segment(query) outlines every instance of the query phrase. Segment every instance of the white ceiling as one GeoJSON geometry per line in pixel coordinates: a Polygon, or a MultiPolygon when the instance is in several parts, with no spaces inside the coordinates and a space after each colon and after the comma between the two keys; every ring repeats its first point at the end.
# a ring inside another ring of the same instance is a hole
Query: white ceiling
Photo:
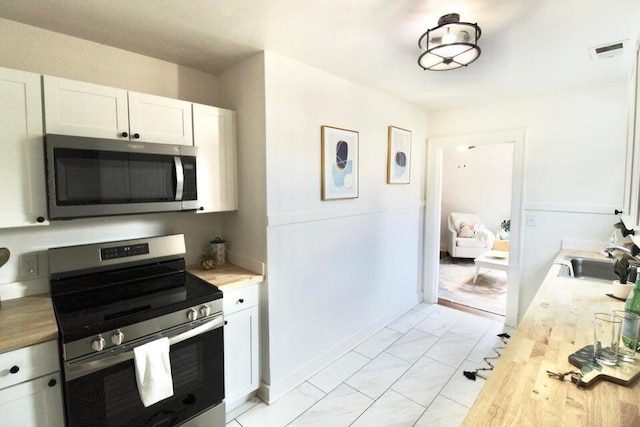
{"type": "Polygon", "coordinates": [[[640,1],[636,0],[103,0],[0,0],[0,17],[105,44],[217,74],[255,52],[270,50],[356,82],[379,89],[428,108],[444,108],[527,94],[625,79],[630,67],[630,53],[640,31],[640,1]],[[480,58],[468,67],[446,72],[423,71],[417,64],[419,36],[429,28],[436,26],[439,16],[453,12],[459,13],[462,21],[477,22],[482,30],[480,58]],[[630,41],[627,55],[597,62],[591,60],[587,48],[625,39],[630,41]]]}

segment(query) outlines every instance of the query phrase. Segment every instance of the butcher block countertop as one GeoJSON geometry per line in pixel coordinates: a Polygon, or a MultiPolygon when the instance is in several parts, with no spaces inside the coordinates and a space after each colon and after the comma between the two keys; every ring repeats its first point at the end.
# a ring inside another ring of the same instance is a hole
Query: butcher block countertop
{"type": "Polygon", "coordinates": [[[264,276],[245,269],[230,263],[226,263],[221,265],[217,265],[214,269],[208,270],[202,270],[199,265],[192,265],[187,268],[189,272],[206,281],[216,286],[224,292],[243,287],[264,281],[264,276]]]}
{"type": "Polygon", "coordinates": [[[46,293],[17,299],[2,301],[0,308],[0,353],[48,341],[58,339],[58,330],[50,296],[46,293]]]}
{"type": "MultiPolygon", "coordinates": [[[[462,426],[640,426],[640,379],[627,388],[604,380],[585,390],[579,389],[568,380],[563,382],[549,377],[546,371],[564,372],[578,369],[568,362],[568,356],[588,344],[593,344],[593,313],[598,312],[610,312],[615,309],[624,309],[624,303],[604,295],[611,292],[612,285],[603,282],[583,280],[557,276],[562,266],[553,264],[543,283],[465,419],[462,426]]],[[[604,258],[598,253],[562,250],[558,257],[579,256],[590,258],[604,258]]]]}

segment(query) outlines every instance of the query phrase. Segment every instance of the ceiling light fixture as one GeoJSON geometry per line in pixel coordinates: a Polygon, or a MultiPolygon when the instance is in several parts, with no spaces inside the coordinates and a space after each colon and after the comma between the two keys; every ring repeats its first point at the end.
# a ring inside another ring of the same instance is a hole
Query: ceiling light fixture
{"type": "Polygon", "coordinates": [[[425,70],[444,71],[463,67],[473,62],[480,56],[481,52],[477,42],[481,35],[481,28],[476,24],[460,22],[460,14],[452,13],[443,16],[439,19],[437,27],[430,29],[420,37],[418,44],[422,52],[418,60],[419,65],[425,70]]]}

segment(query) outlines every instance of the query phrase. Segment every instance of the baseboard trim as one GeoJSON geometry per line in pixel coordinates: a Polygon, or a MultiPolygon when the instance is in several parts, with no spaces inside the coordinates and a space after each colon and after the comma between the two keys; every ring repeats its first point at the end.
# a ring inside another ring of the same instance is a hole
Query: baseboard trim
{"type": "Polygon", "coordinates": [[[419,294],[416,294],[415,299],[409,303],[398,307],[394,310],[385,315],[381,316],[373,322],[363,328],[353,335],[345,339],[294,372],[274,384],[261,383],[258,392],[258,396],[269,405],[310,378],[317,373],[350,351],[356,346],[386,326],[391,322],[422,301],[419,294]]]}

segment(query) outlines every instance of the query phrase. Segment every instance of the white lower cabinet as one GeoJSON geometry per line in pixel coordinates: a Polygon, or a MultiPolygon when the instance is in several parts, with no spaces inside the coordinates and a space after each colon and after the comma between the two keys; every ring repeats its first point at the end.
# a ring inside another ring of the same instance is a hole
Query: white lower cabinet
{"type": "Polygon", "coordinates": [[[0,426],[13,427],[17,426],[28,427],[43,427],[47,426],[56,427],[64,427],[64,421],[62,395],[62,386],[59,373],[57,372],[39,378],[28,381],[0,390],[0,426]]]}
{"type": "Polygon", "coordinates": [[[0,427],[10,426],[33,427],[49,426],[53,427],[64,426],[64,421],[61,378],[59,373],[58,350],[56,340],[43,343],[7,352],[0,354],[0,427]]]}
{"type": "Polygon", "coordinates": [[[225,369],[225,396],[227,412],[237,406],[259,388],[259,370],[258,325],[258,283],[245,288],[238,289],[228,292],[224,292],[224,316],[225,320],[224,333],[225,369]]]}

